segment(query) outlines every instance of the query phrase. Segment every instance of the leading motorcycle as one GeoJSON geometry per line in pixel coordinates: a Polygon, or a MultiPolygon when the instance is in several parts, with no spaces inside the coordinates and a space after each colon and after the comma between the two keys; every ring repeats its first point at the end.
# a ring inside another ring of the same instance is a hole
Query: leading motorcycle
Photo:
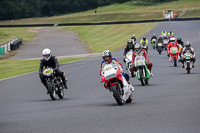
{"type": "Polygon", "coordinates": [[[109,90],[115,99],[116,101],[119,105],[123,105],[124,103],[128,103],[132,102],[132,94],[131,87],[132,85],[130,86],[124,77],[121,73],[119,69],[116,64],[106,64],[103,68],[102,72],[101,73],[101,82],[105,82],[104,87],[109,90]]]}
{"type": "Polygon", "coordinates": [[[63,100],[64,94],[64,88],[65,88],[62,80],[61,77],[57,76],[54,70],[52,69],[54,68],[47,68],[43,70],[43,74],[45,77],[46,82],[48,91],[48,93],[50,96],[52,100],[56,100],[58,94],[58,96],[61,100],[62,98],[63,100]]]}
{"type": "Polygon", "coordinates": [[[170,54],[169,60],[173,63],[174,63],[175,68],[177,66],[177,62],[180,57],[179,56],[180,52],[179,52],[177,47],[171,47],[170,49],[169,56],[170,54]]]}

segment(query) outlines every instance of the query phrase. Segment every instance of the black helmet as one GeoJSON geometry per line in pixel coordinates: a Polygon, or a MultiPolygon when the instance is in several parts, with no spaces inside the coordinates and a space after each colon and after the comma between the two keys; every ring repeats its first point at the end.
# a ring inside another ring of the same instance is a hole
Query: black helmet
{"type": "Polygon", "coordinates": [[[146,39],[146,37],[143,37],[144,42],[146,39]]]}
{"type": "Polygon", "coordinates": [[[182,40],[180,36],[179,38],[178,36],[177,41],[181,41],[182,40]]]}
{"type": "Polygon", "coordinates": [[[133,44],[133,41],[130,39],[128,39],[127,42],[127,44],[133,44]]]}

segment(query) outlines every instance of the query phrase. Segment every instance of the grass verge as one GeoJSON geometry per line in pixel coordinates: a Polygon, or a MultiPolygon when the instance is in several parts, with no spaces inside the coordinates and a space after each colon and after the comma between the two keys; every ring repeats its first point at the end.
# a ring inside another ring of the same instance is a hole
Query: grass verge
{"type": "Polygon", "coordinates": [[[63,27],[63,29],[71,30],[71,31],[79,33],[80,39],[82,41],[87,42],[88,45],[91,50],[96,53],[102,52],[103,50],[108,49],[112,51],[119,49],[126,45],[126,43],[127,39],[131,38],[134,33],[138,39],[140,37],[151,30],[156,24],[157,23],[141,23],[139,24],[128,24],[112,25],[108,25],[88,26],[75,26],[63,27]]]}
{"type": "MultiPolygon", "coordinates": [[[[19,75],[31,72],[38,70],[39,70],[39,66],[40,60],[38,59],[34,60],[0,60],[0,65],[1,63],[0,67],[1,71],[0,72],[0,79],[3,79],[19,75]]],[[[75,61],[83,59],[86,59],[84,58],[69,58],[65,59],[58,59],[59,64],[64,64],[75,61]]]]}
{"type": "Polygon", "coordinates": [[[0,45],[6,44],[7,43],[13,39],[14,37],[21,38],[23,39],[23,43],[26,42],[31,41],[36,35],[36,34],[33,30],[33,28],[21,27],[19,28],[0,28],[0,45]]]}

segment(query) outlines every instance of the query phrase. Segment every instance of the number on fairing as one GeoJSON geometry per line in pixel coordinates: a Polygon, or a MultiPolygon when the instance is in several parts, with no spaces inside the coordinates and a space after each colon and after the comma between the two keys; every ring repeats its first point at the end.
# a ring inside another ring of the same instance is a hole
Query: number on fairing
{"type": "Polygon", "coordinates": [[[107,71],[113,68],[112,66],[109,66],[105,68],[104,71],[107,71]]]}
{"type": "Polygon", "coordinates": [[[46,69],[45,71],[44,69],[44,74],[48,74],[52,73],[52,70],[50,69],[46,69]]]}

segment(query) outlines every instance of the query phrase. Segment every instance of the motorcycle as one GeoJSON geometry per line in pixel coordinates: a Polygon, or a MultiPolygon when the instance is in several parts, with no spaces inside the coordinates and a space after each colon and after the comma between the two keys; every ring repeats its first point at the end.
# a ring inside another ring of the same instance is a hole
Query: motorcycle
{"type": "Polygon", "coordinates": [[[146,85],[149,84],[150,75],[150,71],[148,69],[146,64],[146,60],[144,56],[136,56],[135,59],[134,63],[135,65],[136,71],[137,69],[136,76],[138,80],[140,80],[142,85],[144,86],[146,83],[146,85]]]}
{"type": "Polygon", "coordinates": [[[131,49],[126,55],[125,62],[128,70],[132,77],[135,77],[135,73],[134,72],[129,70],[132,65],[132,56],[133,52],[131,49]]]}
{"type": "Polygon", "coordinates": [[[43,74],[45,77],[46,82],[48,91],[48,93],[50,96],[52,100],[56,100],[58,94],[58,96],[61,100],[62,98],[63,100],[64,94],[64,87],[65,89],[63,82],[61,78],[55,74],[55,71],[51,68],[47,68],[43,70],[43,74]]]}
{"type": "Polygon", "coordinates": [[[185,53],[184,56],[184,64],[186,67],[187,72],[189,75],[191,68],[192,70],[193,60],[192,62],[193,55],[190,53],[185,53]]]}
{"type": "Polygon", "coordinates": [[[166,38],[162,40],[164,41],[163,42],[165,51],[167,50],[169,40],[166,38]]]}
{"type": "Polygon", "coordinates": [[[156,39],[152,39],[151,44],[151,45],[153,48],[154,50],[156,48],[157,40],[156,39]]]}
{"type": "Polygon", "coordinates": [[[159,42],[157,45],[157,50],[160,55],[163,50],[163,44],[159,42]]]}
{"type": "Polygon", "coordinates": [[[123,75],[121,73],[119,69],[116,64],[106,64],[103,68],[101,75],[101,82],[105,82],[104,86],[109,90],[115,99],[116,101],[119,105],[123,105],[124,103],[128,103],[132,102],[132,94],[131,87],[132,85],[130,86],[123,75]]]}
{"type": "Polygon", "coordinates": [[[175,68],[177,65],[177,60],[179,60],[179,56],[180,52],[179,52],[177,47],[171,47],[170,50],[169,54],[170,54],[169,60],[173,63],[174,63],[175,68]]]}

